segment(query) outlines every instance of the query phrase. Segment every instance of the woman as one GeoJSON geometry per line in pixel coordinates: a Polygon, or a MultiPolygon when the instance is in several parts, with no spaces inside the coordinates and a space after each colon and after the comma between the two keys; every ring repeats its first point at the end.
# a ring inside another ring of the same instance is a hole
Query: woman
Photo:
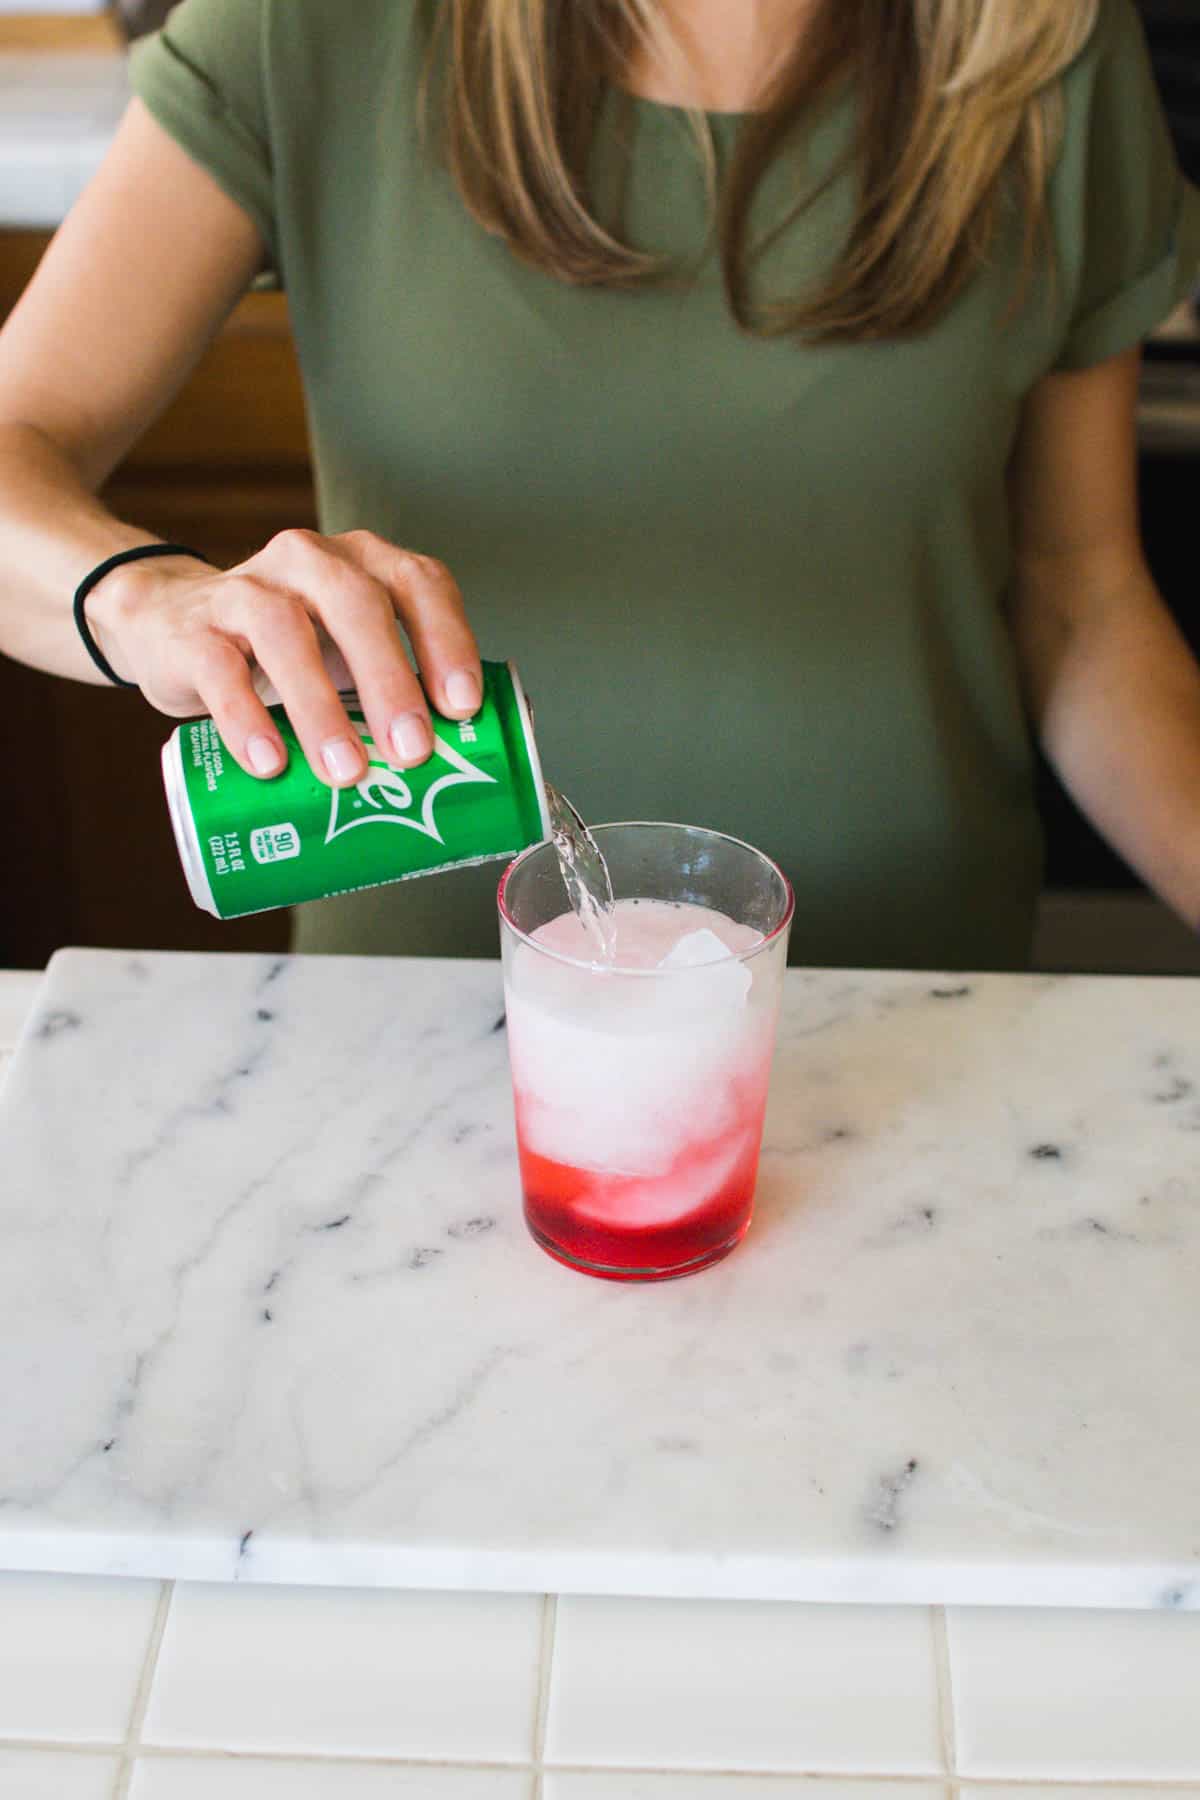
{"type": "MultiPolygon", "coordinates": [[[[310,411],[323,536],[289,532],[228,573],[179,555],[118,565],[88,593],[85,623],[112,671],[173,717],[211,710],[238,761],[269,777],[282,750],[253,684],[265,674],[282,693],[312,765],[334,786],[359,778],[364,754],[326,671],[335,645],[355,676],[376,741],[403,767],[428,756],[430,720],[393,628],[399,614],[436,708],[464,718],[478,701],[477,649],[516,658],[535,697],[545,765],[588,817],[679,817],[735,832],[778,856],[799,891],[793,955],[808,963],[1009,968],[1025,964],[1041,870],[1027,714],[1080,806],[1171,906],[1200,924],[1200,675],[1154,589],[1138,545],[1133,424],[1140,341],[1186,293],[1200,266],[1200,201],[1173,161],[1131,0],[558,0],[187,0],[133,59],[135,100],[103,169],[68,220],[0,340],[0,548],[7,571],[0,647],[71,678],[101,679],[71,620],[71,595],[88,571],[149,535],[110,516],[91,494],[175,390],[248,283],[267,270],[286,283],[310,411]]],[[[494,953],[493,868],[418,881],[301,910],[300,948],[494,953]]]]}

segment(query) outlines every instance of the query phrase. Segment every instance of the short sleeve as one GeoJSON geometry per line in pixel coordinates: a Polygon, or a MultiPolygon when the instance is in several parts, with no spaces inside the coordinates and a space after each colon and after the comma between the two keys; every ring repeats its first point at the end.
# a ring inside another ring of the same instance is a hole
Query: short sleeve
{"type": "Polygon", "coordinates": [[[1064,370],[1085,368],[1134,346],[1148,336],[1200,282],[1200,193],[1183,178],[1157,89],[1143,30],[1132,0],[1102,0],[1100,19],[1091,44],[1066,78],[1066,136],[1052,191],[1059,282],[1063,291],[1062,331],[1054,367],[1064,370]]]}
{"type": "Polygon", "coordinates": [[[278,274],[280,267],[272,157],[263,63],[264,13],[267,0],[181,0],[162,29],[135,44],[130,55],[131,87],[158,122],[254,221],[264,240],[272,269],[278,274]]]}

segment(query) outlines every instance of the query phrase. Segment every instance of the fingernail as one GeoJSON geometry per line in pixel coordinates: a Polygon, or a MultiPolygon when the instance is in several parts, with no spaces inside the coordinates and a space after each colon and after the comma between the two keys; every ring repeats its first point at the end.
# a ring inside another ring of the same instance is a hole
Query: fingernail
{"type": "Polygon", "coordinates": [[[481,691],[478,678],[468,670],[456,670],[448,675],[445,685],[447,703],[456,711],[474,711],[478,709],[481,701],[481,691]]]}
{"type": "Polygon", "coordinates": [[[257,775],[265,777],[276,773],[282,765],[282,757],[278,746],[273,739],[264,734],[254,734],[247,742],[247,755],[253,769],[257,775]]]}
{"type": "Polygon", "coordinates": [[[322,747],[322,759],[329,774],[334,780],[350,782],[358,778],[361,766],[361,759],[358,747],[349,738],[339,738],[326,742],[322,747]]]}
{"type": "Polygon", "coordinates": [[[420,714],[408,713],[397,717],[392,724],[390,733],[392,745],[397,756],[405,762],[427,759],[431,749],[431,738],[428,724],[420,714]]]}

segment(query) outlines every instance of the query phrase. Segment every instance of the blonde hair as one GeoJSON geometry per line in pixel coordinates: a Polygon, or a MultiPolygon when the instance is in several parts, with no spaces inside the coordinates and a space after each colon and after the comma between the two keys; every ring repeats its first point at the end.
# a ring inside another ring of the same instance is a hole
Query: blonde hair
{"type": "MultiPolygon", "coordinates": [[[[708,182],[713,227],[731,311],[743,328],[769,335],[795,334],[810,341],[861,341],[918,333],[939,317],[985,261],[1007,208],[1019,210],[1028,269],[1043,231],[1047,181],[1061,130],[1061,75],[1092,35],[1102,0],[826,0],[812,28],[760,97],[760,109],[744,120],[733,155],[718,184],[712,139],[703,112],[689,113],[708,182]],[[852,153],[858,201],[843,247],[820,281],[808,292],[758,301],[751,292],[753,266],[831,179],[808,187],[798,165],[795,205],[764,239],[749,243],[750,213],[760,181],[819,102],[852,78],[859,101],[852,153]]],[[[599,108],[636,46],[675,49],[663,0],[429,0],[430,49],[425,95],[439,99],[441,142],[470,214],[528,263],[569,283],[635,288],[670,278],[670,263],[623,240],[620,221],[602,221],[587,176],[599,108]]]]}

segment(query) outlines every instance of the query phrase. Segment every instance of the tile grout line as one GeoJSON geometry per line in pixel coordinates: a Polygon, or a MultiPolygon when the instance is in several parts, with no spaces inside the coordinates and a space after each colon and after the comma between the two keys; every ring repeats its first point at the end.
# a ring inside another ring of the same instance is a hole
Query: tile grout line
{"type": "Polygon", "coordinates": [[[931,1607],[931,1625],[937,1688],[940,1747],[945,1771],[949,1779],[949,1800],[956,1800],[958,1776],[958,1750],[952,1663],[949,1641],[947,1614],[944,1606],[931,1607]]]}
{"type": "MultiPolygon", "coordinates": [[[[1117,1776],[1083,1777],[1050,1773],[1037,1775],[994,1775],[958,1776],[952,1779],[952,1794],[960,1799],[969,1792],[985,1800],[990,1789],[999,1789],[1006,1795],[1027,1789],[1039,1797],[1051,1792],[1068,1800],[1093,1800],[1109,1794],[1113,1800],[1142,1800],[1145,1795],[1162,1795],[1164,1800],[1176,1795],[1181,1800],[1191,1800],[1200,1795],[1200,1787],[1194,1777],[1167,1778],[1139,1776],[1127,1773],[1117,1776]]],[[[894,1783],[898,1778],[889,1774],[881,1778],[894,1783]]]]}
{"type": "Polygon", "coordinates": [[[122,1752],[121,1744],[110,1740],[96,1739],[65,1739],[52,1736],[25,1735],[15,1732],[0,1733],[0,1750],[45,1751],[86,1759],[119,1757],[122,1752]]]}
{"type": "Polygon", "coordinates": [[[543,1599],[538,1667],[538,1689],[536,1699],[533,1738],[533,1774],[531,1800],[544,1800],[544,1757],[557,1630],[558,1595],[546,1594],[543,1599]]]}
{"type": "MultiPolygon", "coordinates": [[[[140,1747],[136,1754],[148,1762],[173,1760],[220,1763],[266,1763],[307,1764],[330,1768],[442,1769],[466,1772],[514,1773],[529,1764],[416,1756],[360,1755],[330,1752],[169,1745],[140,1747]]],[[[908,1788],[929,1788],[928,1774],[872,1769],[846,1770],[726,1766],[690,1767],[673,1764],[627,1765],[565,1762],[553,1764],[554,1772],[577,1774],[684,1776],[700,1781],[746,1776],[762,1782],[818,1780],[830,1786],[884,1781],[899,1794],[908,1788]]],[[[1028,1788],[1044,1795],[1048,1785],[1063,1796],[1091,1800],[1110,1793],[1116,1800],[1149,1793],[1195,1800],[1200,1796],[1200,1778],[1123,1775],[1082,1778],[1052,1773],[1035,1775],[993,1774],[954,1778],[964,1787],[985,1796],[991,1787],[1008,1792],[1028,1788]]],[[[0,1733],[0,1747],[91,1759],[122,1754],[112,1742],[76,1741],[0,1733]]]]}
{"type": "Polygon", "coordinates": [[[113,1800],[127,1800],[133,1777],[136,1759],[141,1747],[141,1737],[174,1594],[175,1582],[171,1580],[162,1583],[154,1618],[132,1707],[113,1792],[113,1800]]]}

